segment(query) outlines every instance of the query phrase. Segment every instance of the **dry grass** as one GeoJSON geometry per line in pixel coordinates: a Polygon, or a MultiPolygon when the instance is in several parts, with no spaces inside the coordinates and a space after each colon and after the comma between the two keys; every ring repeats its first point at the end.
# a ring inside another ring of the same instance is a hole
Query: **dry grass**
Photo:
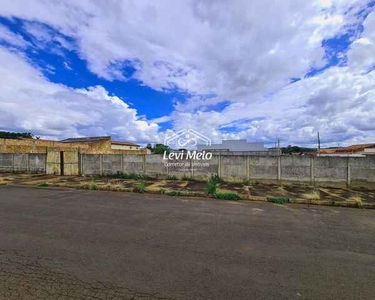
{"type": "Polygon", "coordinates": [[[312,191],[308,193],[302,194],[302,198],[309,200],[320,200],[320,195],[318,191],[312,191]]]}
{"type": "Polygon", "coordinates": [[[362,198],[360,196],[356,195],[357,196],[353,196],[348,199],[349,202],[352,202],[358,204],[362,204],[362,198]]]}

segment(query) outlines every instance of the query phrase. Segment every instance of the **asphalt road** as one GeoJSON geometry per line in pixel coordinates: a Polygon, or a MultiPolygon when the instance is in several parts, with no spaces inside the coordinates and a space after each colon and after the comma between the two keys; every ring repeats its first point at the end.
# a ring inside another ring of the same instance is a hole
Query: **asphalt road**
{"type": "Polygon", "coordinates": [[[368,210],[298,205],[279,205],[267,203],[237,202],[176,198],[164,196],[93,191],[59,190],[12,187],[0,187],[0,299],[226,299],[375,299],[375,210],[368,210]]]}

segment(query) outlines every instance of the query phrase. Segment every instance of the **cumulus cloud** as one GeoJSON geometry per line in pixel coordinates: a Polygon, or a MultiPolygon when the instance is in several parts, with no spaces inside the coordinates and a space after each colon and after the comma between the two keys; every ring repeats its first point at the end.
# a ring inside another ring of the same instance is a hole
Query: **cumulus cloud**
{"type": "MultiPolygon", "coordinates": [[[[127,76],[122,72],[123,66],[131,66],[135,71],[132,76],[143,84],[160,91],[175,89],[189,93],[190,99],[176,103],[174,112],[169,116],[158,118],[157,122],[172,121],[176,130],[189,126],[200,130],[214,139],[226,137],[239,137],[270,142],[278,138],[290,142],[312,144],[319,129],[327,144],[339,141],[352,142],[371,141],[373,126],[373,94],[369,93],[373,88],[374,47],[375,15],[365,0],[315,0],[275,1],[271,0],[255,1],[162,1],[155,3],[143,0],[135,1],[43,1],[35,0],[26,8],[22,0],[13,0],[0,8],[0,14],[8,18],[15,17],[47,25],[66,36],[74,38],[80,57],[86,60],[90,71],[107,80],[128,80],[127,76]],[[329,62],[322,43],[328,39],[350,33],[353,41],[349,52],[337,54],[342,57],[347,56],[347,65],[330,67],[313,76],[304,77],[310,70],[324,68],[329,62]],[[209,110],[211,106],[225,101],[229,103],[223,110],[209,110]],[[363,12],[371,12],[363,24],[364,32],[359,29],[363,12]],[[302,79],[290,85],[291,78],[302,79]]],[[[101,94],[102,103],[110,102],[102,89],[95,88],[82,91],[70,91],[77,97],[95,97],[96,93],[101,94]]],[[[41,42],[52,38],[44,32],[28,26],[27,31],[41,42]]],[[[107,122],[114,130],[123,128],[107,122]]],[[[81,126],[71,124],[71,131],[81,126]]],[[[91,119],[98,121],[94,112],[91,119]]],[[[138,123],[138,130],[145,126],[138,123]]]]}
{"type": "Polygon", "coordinates": [[[111,135],[116,138],[140,142],[146,142],[150,140],[157,140],[158,124],[140,120],[135,109],[131,108],[118,97],[109,95],[107,91],[101,86],[90,87],[86,89],[72,89],[64,85],[51,83],[36,69],[26,61],[24,57],[0,47],[0,75],[1,79],[0,84],[0,123],[3,130],[30,131],[37,135],[57,139],[79,136],[111,135]]]}

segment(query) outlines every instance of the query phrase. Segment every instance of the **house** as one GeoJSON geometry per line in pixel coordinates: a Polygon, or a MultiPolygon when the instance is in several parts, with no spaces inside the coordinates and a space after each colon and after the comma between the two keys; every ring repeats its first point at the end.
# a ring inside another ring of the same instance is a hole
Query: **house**
{"type": "Polygon", "coordinates": [[[228,155],[228,154],[239,155],[280,155],[280,149],[273,149],[271,150],[266,148],[262,142],[252,142],[254,143],[249,142],[245,139],[240,139],[238,140],[223,140],[221,144],[201,145],[197,145],[197,150],[202,151],[204,150],[228,155]]]}

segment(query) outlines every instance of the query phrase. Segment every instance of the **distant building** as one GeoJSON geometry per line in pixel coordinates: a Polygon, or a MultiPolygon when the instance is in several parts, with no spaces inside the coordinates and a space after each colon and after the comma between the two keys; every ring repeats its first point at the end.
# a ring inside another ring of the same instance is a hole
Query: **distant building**
{"type": "Polygon", "coordinates": [[[125,141],[112,141],[110,136],[101,136],[97,137],[90,137],[74,138],[70,138],[60,141],[63,143],[73,143],[77,145],[78,144],[94,144],[102,142],[110,142],[110,149],[117,150],[138,150],[140,149],[140,145],[125,141]]]}
{"type": "Polygon", "coordinates": [[[363,157],[367,155],[374,155],[375,153],[375,144],[355,144],[357,145],[353,145],[345,147],[330,148],[322,149],[316,153],[319,156],[328,156],[349,157],[363,157]]]}
{"type": "Polygon", "coordinates": [[[249,142],[245,139],[240,139],[238,140],[224,140],[219,144],[212,144],[208,146],[206,145],[197,145],[197,150],[201,151],[208,150],[214,153],[246,155],[280,155],[280,149],[273,149],[271,150],[264,147],[264,143],[260,142],[255,142],[253,143],[249,142]]]}
{"type": "Polygon", "coordinates": [[[120,141],[112,141],[110,136],[100,136],[98,137],[92,137],[70,138],[59,141],[27,138],[9,139],[0,139],[0,152],[5,153],[47,153],[48,151],[69,152],[73,151],[78,153],[93,154],[148,154],[148,149],[142,148],[138,145],[130,142],[120,141]]]}
{"type": "Polygon", "coordinates": [[[363,154],[367,156],[368,155],[375,155],[375,148],[367,148],[363,150],[365,151],[364,152],[363,154]]]}

